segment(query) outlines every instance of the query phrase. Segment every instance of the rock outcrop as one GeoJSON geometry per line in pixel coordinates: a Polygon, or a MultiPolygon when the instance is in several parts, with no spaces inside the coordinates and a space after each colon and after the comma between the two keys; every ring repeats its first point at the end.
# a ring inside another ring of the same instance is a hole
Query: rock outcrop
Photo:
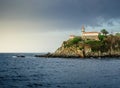
{"type": "MultiPolygon", "coordinates": [[[[55,51],[54,53],[50,54],[50,56],[55,57],[80,57],[78,58],[83,57],[81,58],[90,57],[120,57],[120,51],[113,50],[111,53],[109,50],[105,52],[97,51],[95,51],[93,52],[91,47],[87,45],[86,46],[85,44],[84,49],[79,49],[79,48],[74,46],[70,47],[66,47],[62,46],[55,51]]],[[[80,46],[82,46],[81,44],[80,46]]]]}
{"type": "Polygon", "coordinates": [[[72,40],[64,41],[61,47],[60,47],[51,55],[57,57],[57,56],[60,57],[120,57],[120,35],[119,37],[117,36],[108,36],[104,39],[104,41],[87,40],[79,40],[78,42],[71,43],[71,41],[73,42],[73,40],[72,40]]]}
{"type": "Polygon", "coordinates": [[[56,50],[55,53],[51,54],[54,56],[58,56],[69,57],[85,57],[84,53],[85,54],[86,54],[90,52],[91,52],[91,48],[90,47],[86,45],[84,48],[85,48],[85,50],[81,49],[83,48],[83,44],[75,45],[73,45],[69,47],[65,47],[65,46],[64,42],[61,47],[56,50]]]}
{"type": "Polygon", "coordinates": [[[109,35],[111,36],[107,36],[102,40],[84,40],[80,37],[78,37],[71,39],[68,40],[63,42],[61,46],[62,47],[59,47],[54,53],[50,53],[43,55],[39,55],[35,57],[62,57],[66,58],[70,57],[68,58],[73,57],[81,58],[92,57],[120,57],[120,36],[113,36],[109,35]]]}

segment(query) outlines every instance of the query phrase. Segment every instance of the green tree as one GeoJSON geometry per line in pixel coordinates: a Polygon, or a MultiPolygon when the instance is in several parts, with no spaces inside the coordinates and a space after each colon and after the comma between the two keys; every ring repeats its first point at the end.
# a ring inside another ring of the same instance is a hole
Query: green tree
{"type": "Polygon", "coordinates": [[[105,35],[109,34],[108,33],[108,31],[106,29],[102,29],[101,32],[105,35]]]}
{"type": "Polygon", "coordinates": [[[98,36],[99,40],[103,41],[105,37],[105,35],[103,35],[99,34],[98,36]]]}

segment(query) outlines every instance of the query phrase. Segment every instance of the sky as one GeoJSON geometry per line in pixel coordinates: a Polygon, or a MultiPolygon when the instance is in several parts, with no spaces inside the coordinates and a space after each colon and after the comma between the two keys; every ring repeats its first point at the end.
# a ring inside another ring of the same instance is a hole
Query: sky
{"type": "Polygon", "coordinates": [[[120,32],[120,4],[120,0],[0,0],[0,52],[54,52],[57,48],[61,46],[62,42],[68,39],[69,39],[69,35],[75,35],[79,36],[81,33],[81,26],[84,25],[87,32],[88,31],[99,31],[104,28],[105,29],[110,33],[113,32],[120,32]]]}

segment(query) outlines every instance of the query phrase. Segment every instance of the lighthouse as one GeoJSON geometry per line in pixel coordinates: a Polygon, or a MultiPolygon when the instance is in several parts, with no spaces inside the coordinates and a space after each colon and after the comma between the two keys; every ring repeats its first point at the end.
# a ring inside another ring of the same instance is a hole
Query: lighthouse
{"type": "Polygon", "coordinates": [[[82,38],[85,31],[85,29],[84,24],[81,29],[82,34],[82,38]]]}

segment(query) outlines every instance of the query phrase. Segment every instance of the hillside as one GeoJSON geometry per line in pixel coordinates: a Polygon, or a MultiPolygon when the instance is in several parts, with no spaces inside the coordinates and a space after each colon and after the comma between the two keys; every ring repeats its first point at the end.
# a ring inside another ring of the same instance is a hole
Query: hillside
{"type": "Polygon", "coordinates": [[[84,40],[80,37],[76,37],[63,42],[61,46],[62,47],[60,47],[52,54],[49,56],[56,57],[100,57],[111,56],[109,57],[116,56],[120,56],[120,36],[106,35],[108,36],[101,35],[97,36],[99,37],[99,40],[92,40],[88,39],[84,40]]]}

